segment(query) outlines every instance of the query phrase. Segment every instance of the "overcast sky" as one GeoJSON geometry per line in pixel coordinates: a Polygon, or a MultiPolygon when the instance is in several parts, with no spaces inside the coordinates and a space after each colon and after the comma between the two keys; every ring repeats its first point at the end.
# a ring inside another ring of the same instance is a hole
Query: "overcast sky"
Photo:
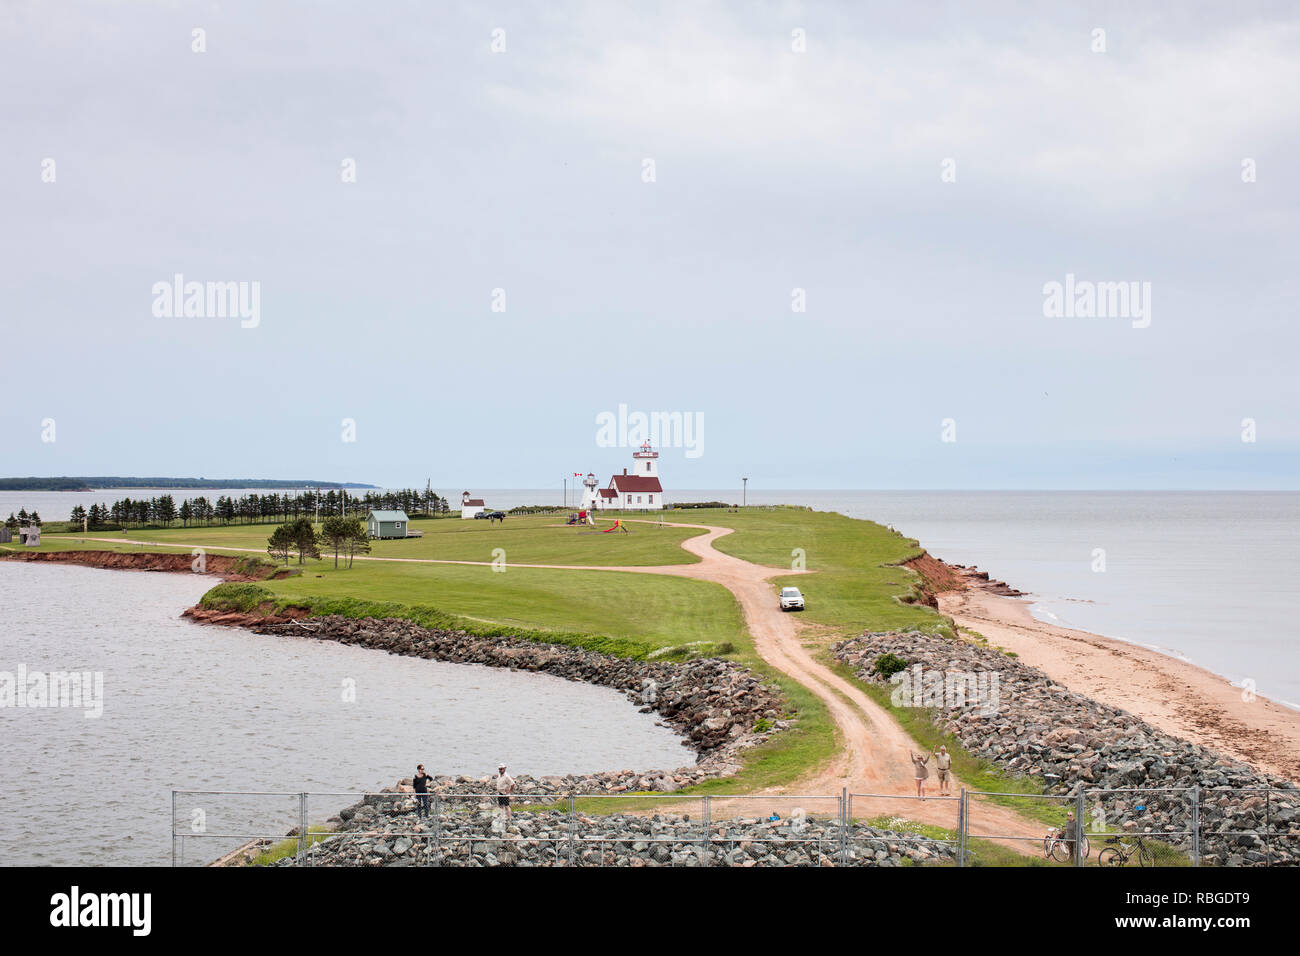
{"type": "Polygon", "coordinates": [[[1297,171],[1300,20],[1294,4],[1110,4],[590,3],[5,3],[0,8],[0,304],[6,371],[0,404],[0,474],[313,478],[441,487],[552,487],[579,469],[605,476],[629,463],[628,450],[597,443],[601,412],[680,412],[703,429],[696,449],[664,449],[665,488],[814,488],[1300,488],[1297,171]],[[186,281],[259,283],[256,327],[231,316],[158,316],[153,288],[180,273],[186,281]],[[1082,281],[1150,283],[1149,319],[1044,315],[1045,283],[1082,281]]]}

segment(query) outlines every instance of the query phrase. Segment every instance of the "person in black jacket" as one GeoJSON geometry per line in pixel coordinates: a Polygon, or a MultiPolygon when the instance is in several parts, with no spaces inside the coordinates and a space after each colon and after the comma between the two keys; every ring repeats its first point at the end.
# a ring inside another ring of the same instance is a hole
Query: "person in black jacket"
{"type": "Polygon", "coordinates": [[[429,805],[428,784],[432,777],[426,773],[423,764],[419,764],[416,769],[416,773],[413,778],[413,784],[417,797],[417,819],[421,817],[428,818],[429,814],[429,805]]]}

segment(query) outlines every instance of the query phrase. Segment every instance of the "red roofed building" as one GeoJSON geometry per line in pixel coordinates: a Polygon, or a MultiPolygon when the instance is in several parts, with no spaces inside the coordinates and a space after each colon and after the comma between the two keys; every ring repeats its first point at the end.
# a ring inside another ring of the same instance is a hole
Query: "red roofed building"
{"type": "Polygon", "coordinates": [[[469,491],[464,491],[462,498],[462,519],[474,519],[479,513],[486,510],[484,499],[472,498],[469,491]]]}
{"type": "Polygon", "coordinates": [[[660,510],[664,507],[663,492],[657,469],[659,453],[653,450],[647,440],[633,455],[633,467],[613,476],[607,487],[597,488],[594,474],[589,474],[584,481],[586,488],[582,507],[589,510],[660,510]]]}

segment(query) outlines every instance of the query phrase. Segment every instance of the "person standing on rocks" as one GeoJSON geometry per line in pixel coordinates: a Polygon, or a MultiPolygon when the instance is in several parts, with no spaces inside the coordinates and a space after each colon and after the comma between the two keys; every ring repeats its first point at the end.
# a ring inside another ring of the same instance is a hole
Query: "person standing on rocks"
{"type": "Polygon", "coordinates": [[[429,813],[430,799],[428,793],[428,783],[433,778],[425,772],[424,764],[419,764],[416,769],[416,773],[413,778],[413,786],[417,796],[417,819],[422,818],[428,819],[429,813]]]}
{"type": "Polygon", "coordinates": [[[929,759],[929,755],[922,755],[908,751],[915,768],[915,779],[917,790],[917,796],[924,800],[925,796],[925,783],[929,776],[929,772],[927,764],[929,759]]]}
{"type": "Polygon", "coordinates": [[[936,763],[939,791],[939,796],[950,796],[950,789],[951,756],[947,751],[945,745],[941,745],[934,753],[936,763]]]}
{"type": "Polygon", "coordinates": [[[514,791],[516,784],[514,778],[507,773],[506,766],[503,762],[498,769],[498,773],[495,779],[495,789],[497,793],[497,805],[505,808],[507,820],[512,819],[510,796],[514,791]]]}

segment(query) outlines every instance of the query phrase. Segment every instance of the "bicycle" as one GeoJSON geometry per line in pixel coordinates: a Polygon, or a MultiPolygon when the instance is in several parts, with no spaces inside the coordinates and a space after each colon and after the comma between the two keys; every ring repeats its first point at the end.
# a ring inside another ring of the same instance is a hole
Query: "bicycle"
{"type": "Polygon", "coordinates": [[[1119,837],[1112,837],[1105,842],[1109,845],[1098,854],[1098,865],[1119,867],[1126,865],[1136,851],[1139,865],[1143,867],[1152,867],[1156,866],[1154,849],[1146,844],[1141,835],[1137,835],[1132,842],[1127,842],[1119,837]]]}
{"type": "MultiPolygon", "coordinates": [[[[1053,829],[1048,831],[1044,839],[1043,850],[1045,858],[1064,863],[1072,861],[1074,857],[1074,851],[1068,840],[1057,830],[1053,829]]],[[[1086,860],[1090,847],[1089,842],[1086,836],[1080,835],[1082,857],[1086,860]]]]}

